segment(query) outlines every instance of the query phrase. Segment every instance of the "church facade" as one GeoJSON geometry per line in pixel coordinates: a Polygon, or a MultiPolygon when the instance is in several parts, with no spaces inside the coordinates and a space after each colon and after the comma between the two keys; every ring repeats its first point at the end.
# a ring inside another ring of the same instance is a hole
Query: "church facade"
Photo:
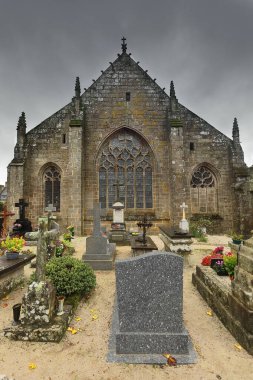
{"type": "Polygon", "coordinates": [[[100,202],[103,224],[110,224],[112,217],[112,205],[118,192],[120,200],[125,206],[125,218],[128,226],[136,225],[136,221],[145,214],[152,220],[154,228],[160,224],[178,225],[182,215],[180,205],[184,202],[188,205],[187,218],[209,218],[218,232],[239,231],[252,228],[252,171],[246,166],[239,138],[239,127],[235,118],[232,129],[232,139],[227,137],[205,121],[182,105],[177,99],[173,82],[171,82],[169,95],[128,54],[125,39],[123,39],[122,51],[115,60],[88,89],[81,93],[79,77],[76,81],[74,98],[68,104],[27,133],[24,112],[19,119],[17,130],[17,143],[14,150],[14,158],[8,167],[8,209],[16,211],[14,204],[22,197],[29,205],[26,210],[26,216],[36,225],[39,216],[43,215],[48,204],[53,204],[56,208],[56,215],[61,226],[74,225],[78,234],[88,234],[92,231],[93,208],[94,202],[100,202]]]}

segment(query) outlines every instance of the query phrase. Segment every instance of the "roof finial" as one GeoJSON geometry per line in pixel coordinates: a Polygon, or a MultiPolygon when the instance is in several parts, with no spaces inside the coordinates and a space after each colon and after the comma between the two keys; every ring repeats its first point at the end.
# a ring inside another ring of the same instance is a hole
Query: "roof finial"
{"type": "Polygon", "coordinates": [[[17,128],[17,130],[26,129],[26,119],[25,114],[26,113],[22,112],[20,117],[19,118],[17,128]]]}
{"type": "Polygon", "coordinates": [[[79,77],[76,77],[75,88],[75,95],[78,99],[79,98],[81,93],[80,82],[79,77]]]}
{"type": "Polygon", "coordinates": [[[122,46],[121,44],[122,48],[122,52],[125,53],[126,53],[127,48],[126,39],[123,35],[122,42],[122,46]]]}
{"type": "Polygon", "coordinates": [[[174,85],[173,81],[171,81],[170,86],[170,97],[176,97],[174,85]]]}
{"type": "Polygon", "coordinates": [[[232,133],[233,140],[238,140],[239,142],[239,129],[237,119],[238,118],[234,118],[232,133]]]}

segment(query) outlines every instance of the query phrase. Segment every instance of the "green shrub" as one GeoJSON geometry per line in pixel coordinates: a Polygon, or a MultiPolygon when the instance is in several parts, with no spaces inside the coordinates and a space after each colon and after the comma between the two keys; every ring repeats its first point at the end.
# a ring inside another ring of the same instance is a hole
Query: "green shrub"
{"type": "Polygon", "coordinates": [[[96,283],[96,278],[93,269],[89,266],[83,262],[77,259],[70,256],[64,256],[62,257],[55,257],[50,260],[46,265],[46,276],[51,279],[53,283],[56,288],[57,295],[61,295],[68,296],[74,293],[80,293],[84,295],[88,293],[95,287],[96,283]]]}

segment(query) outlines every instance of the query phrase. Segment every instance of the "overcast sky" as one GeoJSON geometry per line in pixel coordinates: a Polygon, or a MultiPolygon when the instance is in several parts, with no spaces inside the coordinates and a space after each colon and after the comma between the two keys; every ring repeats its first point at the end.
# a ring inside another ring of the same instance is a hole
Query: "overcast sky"
{"type": "Polygon", "coordinates": [[[13,152],[16,141],[16,129],[18,118],[23,110],[26,114],[28,131],[70,101],[74,94],[75,77],[79,75],[82,88],[89,86],[121,51],[121,39],[123,35],[127,37],[128,51],[153,78],[157,78],[157,83],[169,92],[170,81],[174,80],[176,92],[179,102],[204,119],[231,138],[233,118],[238,117],[241,141],[245,154],[245,160],[249,166],[253,165],[253,9],[253,0],[61,0],[0,0],[0,139],[1,143],[0,156],[0,185],[7,179],[7,166],[13,157],[13,152]]]}

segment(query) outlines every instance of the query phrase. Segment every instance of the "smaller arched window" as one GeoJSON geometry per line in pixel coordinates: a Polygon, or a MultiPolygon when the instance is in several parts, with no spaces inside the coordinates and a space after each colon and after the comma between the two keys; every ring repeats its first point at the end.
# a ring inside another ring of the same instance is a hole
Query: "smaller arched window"
{"type": "Polygon", "coordinates": [[[56,207],[56,211],[60,211],[60,194],[61,176],[60,171],[54,166],[50,166],[45,170],[43,179],[44,181],[44,187],[45,191],[44,194],[45,206],[46,208],[49,204],[53,204],[54,207],[56,207]]]}
{"type": "Polygon", "coordinates": [[[191,186],[195,188],[198,187],[204,188],[207,187],[214,187],[215,185],[215,179],[213,173],[207,168],[203,166],[201,166],[193,173],[191,181],[191,186]]]}
{"type": "Polygon", "coordinates": [[[217,181],[215,176],[211,170],[207,167],[205,165],[201,165],[194,171],[192,175],[190,184],[191,192],[191,205],[192,213],[210,213],[210,214],[218,212],[218,196],[217,181]]]}

